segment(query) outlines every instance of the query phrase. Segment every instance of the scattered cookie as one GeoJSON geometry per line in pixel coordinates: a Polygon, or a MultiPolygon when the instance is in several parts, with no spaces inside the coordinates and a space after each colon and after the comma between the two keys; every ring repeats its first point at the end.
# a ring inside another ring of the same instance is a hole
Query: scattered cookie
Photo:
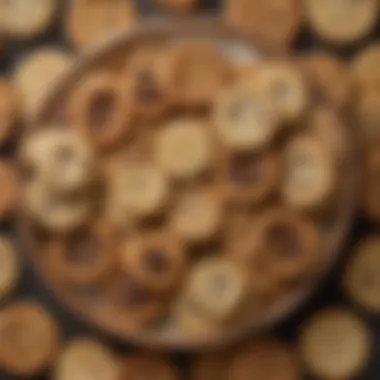
{"type": "Polygon", "coordinates": [[[116,380],[120,379],[121,373],[121,365],[115,354],[106,346],[102,343],[92,338],[80,337],[68,343],[59,356],[54,368],[53,380],[69,380],[71,379],[84,380],[90,379],[95,380],[116,380]]]}
{"type": "Polygon", "coordinates": [[[66,27],[66,33],[69,39],[77,49],[84,49],[93,44],[98,43],[107,39],[124,29],[133,27],[136,23],[138,17],[134,2],[130,0],[101,0],[91,1],[85,0],[83,1],[74,1],[69,9],[66,27]]]}
{"type": "Polygon", "coordinates": [[[321,38],[335,44],[342,45],[352,44],[362,39],[372,32],[376,24],[379,12],[379,4],[377,0],[367,0],[359,2],[350,2],[349,4],[340,0],[304,0],[305,15],[311,29],[321,38]]]}
{"type": "Polygon", "coordinates": [[[372,338],[370,332],[365,324],[354,314],[348,310],[336,308],[330,308],[319,312],[308,321],[302,330],[299,342],[299,349],[301,357],[307,369],[311,374],[321,378],[337,379],[350,378],[360,375],[367,363],[371,354],[372,342],[372,338]]]}
{"type": "Polygon", "coordinates": [[[19,184],[18,175],[14,167],[9,163],[4,161],[0,162],[0,181],[1,185],[0,192],[0,219],[4,220],[12,217],[18,205],[19,188],[19,184]]]}
{"type": "Polygon", "coordinates": [[[0,7],[0,11],[5,32],[13,37],[21,39],[28,39],[36,37],[46,32],[48,28],[52,25],[59,7],[58,6],[58,2],[54,0],[36,0],[32,1],[26,0],[13,0],[9,2],[5,1],[1,2],[0,7]]]}
{"type": "Polygon", "coordinates": [[[380,285],[378,279],[378,269],[380,265],[380,239],[376,236],[371,236],[359,242],[355,249],[354,254],[349,261],[345,270],[343,281],[343,287],[350,299],[365,309],[370,312],[376,313],[380,312],[380,301],[379,303],[380,285]]]}
{"type": "Polygon", "coordinates": [[[297,37],[301,27],[302,15],[302,3],[298,0],[285,0],[281,1],[275,0],[227,0],[226,3],[224,16],[228,24],[235,29],[259,39],[263,39],[265,43],[270,44],[270,46],[283,51],[291,47],[297,37]]]}
{"type": "Polygon", "coordinates": [[[359,84],[364,85],[374,86],[380,85],[380,76],[377,69],[379,65],[380,61],[380,44],[376,43],[367,46],[357,54],[354,58],[351,64],[351,69],[352,73],[355,77],[359,84]]]}
{"type": "Polygon", "coordinates": [[[0,360],[3,366],[8,372],[21,377],[36,375],[49,368],[53,363],[57,356],[60,345],[60,334],[56,323],[48,313],[39,305],[29,301],[23,301],[12,305],[0,311],[0,360]]]}
{"type": "Polygon", "coordinates": [[[295,349],[288,344],[282,342],[274,338],[261,338],[240,347],[234,355],[231,362],[226,379],[231,380],[248,380],[253,378],[271,380],[299,380],[301,377],[301,367],[297,357],[295,349]]]}

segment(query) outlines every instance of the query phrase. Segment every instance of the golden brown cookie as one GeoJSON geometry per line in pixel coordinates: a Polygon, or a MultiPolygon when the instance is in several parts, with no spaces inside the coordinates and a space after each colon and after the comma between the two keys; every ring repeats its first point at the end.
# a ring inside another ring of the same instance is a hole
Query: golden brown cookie
{"type": "Polygon", "coordinates": [[[301,26],[302,14],[302,5],[300,0],[226,0],[225,17],[227,23],[235,29],[257,38],[261,38],[266,42],[279,49],[283,50],[287,50],[292,44],[297,37],[301,26]]]}
{"type": "Polygon", "coordinates": [[[187,118],[179,118],[166,124],[158,132],[155,140],[154,155],[155,162],[161,170],[171,177],[178,179],[192,179],[202,174],[210,168],[213,158],[214,148],[208,124],[202,120],[187,118]]]}
{"type": "Polygon", "coordinates": [[[311,86],[315,98],[320,101],[325,102],[330,106],[341,109],[349,104],[353,97],[354,85],[354,81],[350,72],[343,62],[339,60],[339,58],[331,54],[316,51],[308,54],[300,58],[300,66],[311,86]]]}
{"type": "Polygon", "coordinates": [[[260,338],[239,348],[232,359],[227,373],[226,380],[246,380],[255,379],[278,380],[297,380],[301,379],[301,367],[297,357],[295,349],[291,346],[274,338],[260,338]]]}
{"type": "Polygon", "coordinates": [[[121,365],[116,356],[109,348],[102,343],[94,339],[87,337],[80,337],[68,343],[58,358],[54,369],[53,380],[69,380],[73,379],[82,380],[86,380],[90,379],[95,380],[119,380],[121,375],[121,365]]]}
{"type": "Polygon", "coordinates": [[[17,255],[16,248],[12,242],[8,237],[4,236],[0,236],[0,300],[4,299],[13,291],[16,286],[20,276],[21,268],[19,259],[17,255]]]}
{"type": "Polygon", "coordinates": [[[131,131],[131,125],[132,100],[120,87],[118,79],[110,73],[99,72],[93,74],[78,84],[70,98],[70,111],[72,118],[73,127],[77,129],[88,142],[97,150],[105,150],[113,148],[116,145],[121,144],[131,131]]]}
{"type": "Polygon", "coordinates": [[[83,49],[88,47],[88,46],[105,40],[124,29],[129,28],[135,25],[138,17],[134,2],[130,0],[81,0],[72,2],[66,22],[66,33],[69,39],[77,49],[83,49]]]}
{"type": "Polygon", "coordinates": [[[358,41],[370,34],[375,27],[379,11],[379,4],[377,0],[369,0],[348,2],[339,0],[305,0],[304,5],[306,18],[311,29],[321,38],[330,42],[341,45],[350,44],[358,41]]]}
{"type": "Polygon", "coordinates": [[[20,377],[37,375],[48,368],[53,363],[56,358],[60,344],[60,334],[56,323],[48,313],[39,305],[30,301],[23,301],[14,304],[2,310],[0,314],[0,360],[3,366],[8,372],[20,377]]]}
{"type": "Polygon", "coordinates": [[[122,361],[122,379],[139,380],[145,378],[151,380],[179,380],[182,378],[180,372],[169,359],[163,356],[148,354],[134,354],[125,357],[122,361]]]}
{"type": "Polygon", "coordinates": [[[216,46],[209,42],[195,40],[191,40],[175,45],[167,52],[169,69],[171,76],[170,80],[172,97],[179,106],[194,108],[210,106],[216,95],[230,83],[234,75],[233,70],[230,63],[216,46]]]}
{"type": "Polygon", "coordinates": [[[60,281],[67,284],[77,284],[84,285],[93,283],[103,279],[112,273],[116,266],[117,248],[117,243],[110,227],[103,221],[97,221],[88,226],[84,227],[64,237],[52,238],[50,242],[46,247],[46,268],[60,281]]]}
{"type": "Polygon", "coordinates": [[[16,130],[17,125],[16,124],[20,117],[21,110],[20,97],[16,89],[8,80],[4,78],[0,78],[0,96],[1,100],[0,105],[0,145],[6,144],[11,138],[15,136],[16,130]]]}
{"type": "Polygon", "coordinates": [[[34,1],[24,0],[13,0],[11,1],[2,1],[0,5],[0,10],[2,25],[6,33],[16,38],[27,39],[36,37],[44,33],[51,25],[55,19],[55,16],[58,10],[58,2],[54,0],[38,0],[34,1]]]}
{"type": "Polygon", "coordinates": [[[372,342],[371,334],[364,322],[351,312],[345,309],[329,308],[318,313],[307,322],[302,331],[299,342],[299,349],[301,357],[308,371],[319,378],[338,379],[345,379],[352,378],[360,374],[365,367],[371,354],[372,342]]]}
{"type": "Polygon", "coordinates": [[[152,292],[170,292],[176,290],[182,279],[187,266],[187,260],[185,251],[180,241],[173,234],[162,232],[155,232],[148,234],[140,234],[141,236],[127,238],[127,241],[121,250],[120,255],[121,265],[125,271],[133,281],[152,292]]]}
{"type": "Polygon", "coordinates": [[[220,188],[229,203],[244,205],[253,204],[259,204],[272,195],[278,186],[280,181],[281,166],[280,157],[277,153],[270,151],[256,154],[236,154],[224,153],[221,158],[219,172],[220,188]]]}
{"type": "Polygon", "coordinates": [[[290,209],[284,208],[274,208],[263,212],[258,218],[255,225],[254,234],[252,245],[254,250],[256,249],[261,258],[263,264],[272,274],[276,278],[280,280],[294,280],[298,278],[303,278],[314,273],[319,270],[319,265],[324,259],[323,247],[320,234],[314,221],[307,217],[297,213],[290,209]]]}
{"type": "Polygon", "coordinates": [[[380,267],[380,239],[375,234],[360,241],[348,263],[343,278],[343,288],[350,299],[368,311],[374,313],[378,313],[380,310],[380,303],[379,299],[380,290],[380,286],[378,278],[378,271],[380,267]]]}
{"type": "Polygon", "coordinates": [[[63,74],[73,64],[73,56],[68,52],[52,46],[37,49],[28,54],[18,62],[12,74],[14,83],[22,98],[24,110],[27,116],[32,116],[43,101],[51,88],[63,74]]]}
{"type": "Polygon", "coordinates": [[[332,151],[327,148],[322,141],[312,136],[297,136],[287,142],[283,155],[285,170],[283,177],[282,190],[281,190],[284,201],[289,206],[305,210],[315,210],[327,204],[334,192],[337,184],[337,178],[336,163],[332,151]]]}
{"type": "Polygon", "coordinates": [[[167,113],[171,104],[170,81],[170,73],[168,69],[166,50],[162,47],[158,46],[145,46],[131,52],[126,59],[126,64],[122,76],[122,81],[121,85],[129,97],[133,98],[134,106],[133,112],[136,120],[141,122],[154,121],[163,116],[167,113]]]}
{"type": "Polygon", "coordinates": [[[0,219],[5,219],[11,217],[15,210],[17,206],[19,191],[19,183],[17,174],[13,166],[9,163],[2,161],[0,164],[0,181],[1,185],[0,192],[0,219]]]}
{"type": "Polygon", "coordinates": [[[376,43],[373,43],[361,50],[359,52],[352,61],[351,66],[351,71],[357,81],[362,85],[376,86],[380,85],[380,75],[377,69],[380,63],[380,44],[376,43]]]}

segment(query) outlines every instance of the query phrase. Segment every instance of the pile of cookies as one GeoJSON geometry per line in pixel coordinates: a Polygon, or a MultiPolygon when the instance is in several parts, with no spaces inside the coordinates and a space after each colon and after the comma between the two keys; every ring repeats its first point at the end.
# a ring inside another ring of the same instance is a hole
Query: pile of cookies
{"type": "Polygon", "coordinates": [[[22,183],[22,211],[33,239],[38,241],[36,259],[49,281],[64,294],[74,298],[81,294],[93,294],[103,314],[121,331],[131,331],[174,322],[181,334],[194,338],[220,334],[264,314],[279,300],[304,287],[318,277],[331,260],[330,243],[325,234],[326,228],[334,230],[335,225],[325,221],[339,211],[339,199],[347,172],[348,142],[341,110],[349,105],[350,94],[339,94],[339,107],[331,101],[330,89],[324,87],[306,63],[275,59],[248,64],[235,62],[209,40],[192,38],[174,43],[166,42],[141,44],[129,51],[120,71],[116,71],[104,62],[86,71],[59,100],[49,119],[30,127],[23,137],[17,157],[22,183]]]}

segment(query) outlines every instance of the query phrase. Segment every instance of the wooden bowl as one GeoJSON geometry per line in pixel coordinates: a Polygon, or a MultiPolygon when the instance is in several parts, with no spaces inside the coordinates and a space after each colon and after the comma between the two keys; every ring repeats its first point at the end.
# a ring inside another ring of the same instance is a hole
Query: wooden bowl
{"type": "MultiPolygon", "coordinates": [[[[183,335],[172,325],[148,330],[134,331],[116,322],[102,302],[102,298],[95,289],[83,291],[70,289],[60,286],[43,263],[43,257],[32,229],[21,221],[20,228],[26,252],[44,281],[62,303],[77,315],[87,322],[123,341],[151,348],[173,350],[196,350],[219,347],[239,340],[250,334],[260,332],[272,326],[296,310],[317,287],[320,281],[335,261],[349,231],[356,208],[359,166],[359,160],[351,133],[348,128],[340,131],[347,142],[345,159],[341,168],[344,174],[339,196],[331,210],[331,214],[323,223],[323,240],[326,244],[327,256],[323,270],[300,288],[296,288],[277,301],[263,313],[256,315],[233,329],[213,338],[194,338],[183,335]]],[[[118,57],[140,43],[192,37],[200,37],[214,40],[220,46],[227,51],[233,50],[234,56],[244,59],[259,59],[266,56],[276,55],[278,51],[260,38],[245,39],[229,29],[215,18],[191,19],[151,21],[132,31],[126,31],[97,47],[80,58],[76,65],[66,72],[53,87],[33,119],[35,125],[53,123],[65,116],[61,106],[65,95],[84,75],[110,57],[118,57]]],[[[115,58],[115,68],[118,62],[115,58]]]]}

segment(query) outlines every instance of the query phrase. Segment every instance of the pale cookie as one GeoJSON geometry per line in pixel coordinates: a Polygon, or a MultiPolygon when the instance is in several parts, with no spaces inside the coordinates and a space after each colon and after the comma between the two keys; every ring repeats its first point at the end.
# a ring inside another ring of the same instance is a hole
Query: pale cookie
{"type": "Polygon", "coordinates": [[[49,28],[53,22],[58,8],[58,2],[55,0],[13,0],[9,1],[0,1],[0,12],[5,31],[13,37],[20,38],[31,38],[39,36],[49,28]]]}
{"type": "Polygon", "coordinates": [[[349,1],[345,0],[306,0],[304,3],[306,18],[312,30],[321,38],[330,42],[341,45],[350,44],[362,39],[372,32],[377,22],[379,11],[379,2],[375,0],[349,1]]]}
{"type": "Polygon", "coordinates": [[[79,380],[119,380],[121,375],[121,365],[115,354],[109,348],[98,341],[91,338],[82,337],[68,343],[60,355],[55,366],[53,376],[53,380],[70,380],[74,379],[79,380]]]}
{"type": "Polygon", "coordinates": [[[311,137],[302,136],[295,138],[288,143],[285,149],[284,156],[285,171],[283,180],[282,191],[282,195],[285,202],[289,205],[298,209],[315,210],[320,207],[326,205],[335,190],[337,175],[332,154],[321,142],[311,137]]]}
{"type": "Polygon", "coordinates": [[[307,369],[311,374],[320,378],[331,379],[347,379],[355,377],[361,374],[368,362],[372,347],[372,337],[370,332],[364,322],[351,312],[344,309],[331,308],[319,312],[309,320],[303,328],[299,342],[299,348],[301,357],[307,369]]]}
{"type": "Polygon", "coordinates": [[[207,123],[200,120],[183,118],[175,120],[164,126],[158,133],[155,142],[155,146],[154,157],[157,165],[166,173],[170,176],[177,179],[191,179],[203,173],[210,168],[213,157],[213,145],[209,129],[207,123]]]}
{"type": "Polygon", "coordinates": [[[73,57],[70,53],[55,47],[44,47],[31,52],[20,60],[17,64],[13,72],[13,80],[22,98],[24,109],[28,117],[33,115],[42,103],[51,88],[68,68],[72,65],[73,57]]]}
{"type": "Polygon", "coordinates": [[[356,303],[368,311],[374,313],[380,313],[380,284],[379,280],[380,262],[380,239],[376,236],[371,236],[362,240],[355,249],[354,254],[349,261],[346,268],[343,279],[343,287],[349,297],[356,303]]]}
{"type": "Polygon", "coordinates": [[[185,293],[193,303],[197,304],[202,311],[212,319],[219,321],[229,320],[238,313],[246,296],[246,279],[243,273],[237,265],[233,262],[223,258],[209,258],[200,261],[192,270],[189,275],[185,289],[185,293]]]}

